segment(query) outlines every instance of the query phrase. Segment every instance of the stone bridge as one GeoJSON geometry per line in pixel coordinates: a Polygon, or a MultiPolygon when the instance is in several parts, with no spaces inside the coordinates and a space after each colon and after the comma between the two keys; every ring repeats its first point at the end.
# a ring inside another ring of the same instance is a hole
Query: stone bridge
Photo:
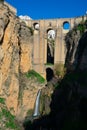
{"type": "MultiPolygon", "coordinates": [[[[85,16],[78,17],[72,18],[60,18],[56,19],[36,20],[24,20],[29,27],[29,28],[33,29],[33,36],[32,43],[33,47],[31,57],[30,59],[32,59],[30,65],[31,63],[31,69],[33,69],[39,73],[43,76],[45,77],[46,73],[46,68],[49,67],[54,68],[56,64],[64,64],[65,62],[66,53],[65,38],[66,34],[76,25],[80,23],[82,20],[86,20],[87,18],[86,14],[85,16]]],[[[16,15],[17,11],[15,8],[6,2],[3,3],[8,6],[12,12],[16,15]]],[[[20,20],[21,22],[21,19],[20,20]]]]}
{"type": "MultiPolygon", "coordinates": [[[[54,68],[56,64],[64,64],[65,62],[66,53],[65,38],[66,34],[76,25],[80,23],[82,20],[86,20],[87,18],[86,14],[85,16],[78,17],[72,18],[60,18],[56,19],[36,20],[24,20],[29,27],[30,28],[34,30],[32,42],[33,47],[32,51],[31,58],[32,59],[30,65],[31,63],[31,69],[33,69],[39,73],[43,76],[45,77],[46,73],[46,68],[49,67],[54,68]]],[[[17,10],[12,6],[6,2],[4,2],[11,10],[15,15],[17,12],[17,10]]]]}
{"type": "Polygon", "coordinates": [[[32,61],[32,69],[33,69],[40,73],[41,75],[45,76],[45,72],[47,67],[51,67],[54,68],[55,64],[63,64],[65,63],[66,51],[65,41],[65,37],[69,30],[71,30],[73,27],[84,19],[85,21],[86,17],[87,16],[80,16],[82,17],[70,18],[62,18],[54,19],[38,20],[30,20],[26,21],[27,25],[32,28],[33,28],[34,32],[33,37],[33,44],[32,61]]]}

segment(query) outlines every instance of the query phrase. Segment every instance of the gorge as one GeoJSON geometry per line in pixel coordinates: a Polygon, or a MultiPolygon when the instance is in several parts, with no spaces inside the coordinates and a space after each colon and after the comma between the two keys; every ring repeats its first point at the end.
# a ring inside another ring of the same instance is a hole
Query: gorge
{"type": "MultiPolygon", "coordinates": [[[[40,101],[38,101],[40,108],[40,117],[34,120],[30,124],[30,122],[24,126],[26,130],[28,130],[31,126],[31,130],[44,130],[42,129],[50,130],[48,129],[55,130],[66,130],[64,129],[71,130],[87,130],[86,122],[87,112],[86,113],[87,107],[87,76],[87,21],[86,16],[82,16],[78,18],[69,19],[47,20],[40,20],[39,23],[41,28],[38,31],[38,21],[31,20],[27,22],[20,19],[16,14],[16,9],[5,3],[0,3],[0,103],[1,109],[2,115],[7,113],[9,113],[1,108],[9,110],[16,118],[19,122],[23,122],[27,116],[32,116],[34,111],[34,106],[37,95],[38,92],[38,100],[40,95],[40,101]],[[54,46],[55,49],[54,54],[54,60],[53,64],[47,64],[47,43],[50,41],[46,38],[50,32],[54,32],[51,34],[55,34],[54,31],[58,32],[54,35],[57,36],[55,42],[51,39],[50,43],[55,43],[54,46]],[[64,30],[62,26],[66,20],[71,21],[72,26],[70,30],[64,30]],[[38,73],[43,76],[40,80],[42,82],[37,81],[38,73]],[[49,67],[51,71],[47,75],[46,70],[48,73],[49,67]],[[31,76],[32,72],[36,77],[31,76]],[[6,105],[2,105],[4,101],[6,105]],[[44,26],[46,30],[43,30],[44,26]],[[44,81],[43,77],[46,79],[44,81]],[[36,27],[36,29],[33,28],[36,27]]],[[[39,115],[38,109],[33,116],[39,115]]],[[[0,129],[6,129],[8,125],[5,126],[1,125],[4,126],[0,129]]],[[[0,121],[3,120],[4,123],[4,120],[1,115],[0,121]]],[[[13,130],[18,130],[15,126],[13,130]]],[[[15,118],[11,116],[11,119],[15,118]]],[[[38,103],[36,107],[38,108],[38,103]]],[[[11,130],[12,128],[8,129],[11,130]]]]}

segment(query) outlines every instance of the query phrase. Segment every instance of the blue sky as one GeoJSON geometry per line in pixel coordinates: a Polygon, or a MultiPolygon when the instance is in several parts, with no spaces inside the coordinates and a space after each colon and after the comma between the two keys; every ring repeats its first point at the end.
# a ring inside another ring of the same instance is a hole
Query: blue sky
{"type": "Polygon", "coordinates": [[[33,19],[44,19],[59,18],[64,18],[75,17],[83,15],[85,15],[85,14],[87,10],[87,0],[5,0],[12,5],[16,8],[17,8],[17,13],[18,17],[20,15],[27,15],[31,17],[33,19]]]}

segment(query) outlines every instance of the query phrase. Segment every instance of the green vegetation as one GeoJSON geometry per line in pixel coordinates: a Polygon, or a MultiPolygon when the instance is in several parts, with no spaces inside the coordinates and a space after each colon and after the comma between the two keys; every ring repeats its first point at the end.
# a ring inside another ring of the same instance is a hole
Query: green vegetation
{"type": "Polygon", "coordinates": [[[30,31],[31,35],[35,34],[34,33],[34,31],[32,27],[28,27],[30,31]]]}
{"type": "Polygon", "coordinates": [[[53,66],[55,64],[49,63],[44,64],[48,66],[53,66]]]}
{"type": "Polygon", "coordinates": [[[66,69],[64,68],[64,64],[60,63],[59,64],[55,64],[55,74],[59,77],[63,78],[66,72],[66,69]]]}
{"type": "Polygon", "coordinates": [[[79,30],[81,35],[84,33],[86,28],[87,28],[87,20],[83,21],[85,20],[83,20],[77,25],[76,30],[79,30]]]}
{"type": "Polygon", "coordinates": [[[77,30],[79,30],[81,34],[83,34],[85,30],[86,29],[85,24],[80,24],[77,26],[77,30]]]}
{"type": "Polygon", "coordinates": [[[15,121],[15,116],[12,115],[6,108],[2,108],[2,111],[0,111],[0,119],[2,119],[3,124],[4,122],[5,128],[15,129],[16,130],[20,130],[17,125],[15,121]],[[3,118],[5,118],[5,121],[3,121],[3,118]]]}
{"type": "Polygon", "coordinates": [[[27,115],[28,117],[33,115],[33,109],[31,109],[27,111],[27,115]]]}
{"type": "Polygon", "coordinates": [[[1,121],[0,125],[0,129],[2,129],[2,125],[5,126],[3,128],[5,129],[9,128],[13,130],[20,130],[19,127],[19,125],[18,127],[15,121],[15,116],[14,116],[10,113],[11,112],[7,110],[7,107],[5,107],[5,99],[1,97],[0,98],[0,104],[2,104],[0,108],[0,123],[1,121]],[[4,124],[5,125],[3,125],[3,124],[4,124]]]}
{"type": "MultiPolygon", "coordinates": [[[[65,45],[67,50],[65,62],[65,66],[66,66],[68,70],[69,68],[68,67],[72,68],[72,65],[71,65],[73,61],[73,59],[77,57],[80,63],[81,54],[82,56],[84,49],[85,48],[87,44],[85,43],[87,43],[86,36],[86,32],[85,34],[87,27],[87,20],[85,20],[83,19],[78,25],[76,24],[73,29],[69,31],[65,37],[65,45]],[[77,47],[77,50],[76,48],[77,42],[79,43],[77,47]],[[77,54],[78,52],[78,56],[76,56],[77,54]],[[75,53],[75,48],[76,50],[76,51],[75,53]]],[[[76,67],[76,65],[79,63],[76,63],[75,65],[74,63],[74,67],[76,67]]]]}
{"type": "Polygon", "coordinates": [[[39,83],[44,83],[45,81],[45,80],[40,74],[33,70],[31,70],[26,74],[27,78],[33,78],[31,79],[36,78],[39,83]]]}
{"type": "Polygon", "coordinates": [[[5,116],[8,120],[8,122],[6,122],[6,127],[9,128],[16,128],[16,125],[14,123],[14,118],[13,114],[12,116],[10,112],[5,109],[2,109],[2,113],[4,117],[5,116]]]}
{"type": "Polygon", "coordinates": [[[0,97],[0,102],[1,104],[5,104],[5,99],[0,97]]]}

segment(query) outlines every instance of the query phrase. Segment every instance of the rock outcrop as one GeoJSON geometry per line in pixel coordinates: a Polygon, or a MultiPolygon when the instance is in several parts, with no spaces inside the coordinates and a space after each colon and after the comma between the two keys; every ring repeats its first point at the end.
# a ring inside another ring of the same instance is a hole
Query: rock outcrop
{"type": "Polygon", "coordinates": [[[0,130],[23,130],[23,127],[19,124],[14,115],[12,115],[5,104],[5,99],[4,98],[0,98],[0,130]]]}
{"type": "Polygon", "coordinates": [[[25,85],[24,87],[23,84],[22,83],[24,79],[26,82],[26,78],[22,78],[22,74],[26,73],[27,72],[31,69],[32,69],[31,61],[32,55],[32,36],[30,28],[26,26],[26,24],[19,19],[9,8],[8,6],[3,3],[0,3],[0,96],[5,98],[6,100],[6,104],[8,108],[12,113],[18,117],[22,112],[22,117],[19,118],[22,119],[26,114],[26,113],[29,109],[33,109],[36,96],[37,92],[39,89],[39,85],[32,83],[36,81],[31,81],[27,79],[27,81],[24,85],[25,85]],[[35,87],[37,88],[33,90],[35,91],[32,91],[33,87],[35,87]]]}
{"type": "Polygon", "coordinates": [[[66,36],[66,39],[65,37],[67,51],[66,58],[66,62],[65,60],[66,64],[66,67],[69,68],[71,67],[73,69],[78,68],[79,65],[79,69],[84,70],[82,69],[86,69],[87,71],[87,56],[86,52],[87,48],[86,42],[87,44],[87,20],[83,20],[82,22],[77,25],[71,30],[70,30],[66,36]]]}

